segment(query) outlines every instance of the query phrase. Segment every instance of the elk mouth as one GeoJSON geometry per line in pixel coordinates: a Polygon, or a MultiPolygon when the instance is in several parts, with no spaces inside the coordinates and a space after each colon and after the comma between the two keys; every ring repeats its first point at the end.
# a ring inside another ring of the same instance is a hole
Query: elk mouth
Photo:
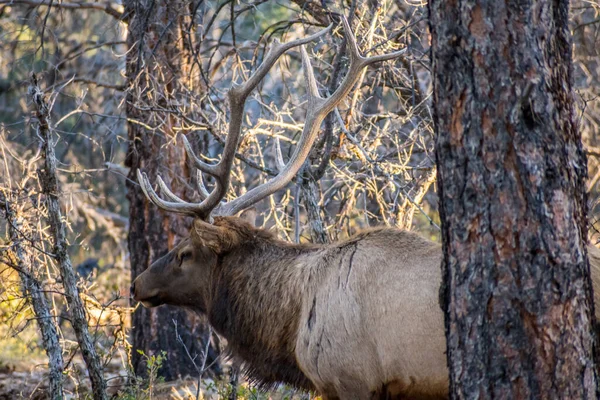
{"type": "Polygon", "coordinates": [[[163,304],[164,304],[164,302],[159,295],[155,295],[141,300],[139,300],[145,308],[151,308],[159,306],[163,304]]]}

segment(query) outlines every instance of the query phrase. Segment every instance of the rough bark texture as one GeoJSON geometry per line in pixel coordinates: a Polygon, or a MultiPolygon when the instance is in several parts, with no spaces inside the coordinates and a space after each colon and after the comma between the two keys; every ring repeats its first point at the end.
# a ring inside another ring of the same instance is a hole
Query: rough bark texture
{"type": "Polygon", "coordinates": [[[40,183],[45,197],[51,236],[54,240],[53,253],[59,268],[71,322],[83,358],[86,365],[91,383],[94,400],[107,400],[106,385],[103,376],[103,368],[89,331],[84,307],[80,297],[77,285],[77,276],[73,268],[68,252],[68,246],[59,198],[61,192],[57,174],[57,161],[51,136],[50,121],[50,111],[44,99],[42,91],[38,87],[34,76],[33,82],[29,89],[31,99],[35,107],[35,113],[38,120],[38,134],[42,141],[42,154],[44,158],[44,166],[39,171],[40,183]]]}
{"type": "Polygon", "coordinates": [[[8,229],[11,241],[13,263],[18,267],[18,272],[22,285],[23,295],[31,302],[40,331],[43,345],[49,361],[48,368],[48,394],[51,399],[58,400],[63,398],[63,378],[64,362],[56,325],[41,284],[32,274],[33,270],[25,249],[22,245],[22,218],[9,200],[0,195],[0,204],[4,205],[5,216],[8,223],[8,229]]]}
{"type": "Polygon", "coordinates": [[[307,213],[307,218],[311,236],[312,242],[324,244],[329,242],[329,240],[321,214],[321,208],[318,202],[318,190],[317,183],[310,177],[305,177],[301,182],[302,199],[307,213]]]}
{"type": "MultiPolygon", "coordinates": [[[[186,32],[191,26],[189,16],[192,9],[191,2],[162,0],[150,2],[132,0],[124,2],[125,10],[129,20],[127,67],[128,90],[127,103],[128,128],[130,145],[125,165],[130,168],[128,186],[128,198],[130,202],[130,228],[128,240],[131,262],[132,281],[156,259],[167,253],[180,238],[188,235],[191,219],[170,213],[164,213],[148,202],[137,182],[136,171],[140,168],[147,173],[153,183],[158,173],[179,197],[188,198],[182,179],[188,180],[190,173],[186,165],[186,157],[182,145],[165,144],[174,138],[172,128],[177,122],[169,113],[155,113],[140,108],[158,106],[169,109],[171,102],[184,102],[179,90],[183,87],[189,90],[202,91],[197,82],[193,82],[188,73],[193,63],[192,46],[186,32]],[[155,130],[147,129],[161,124],[160,128],[155,130]]],[[[138,308],[132,316],[132,344],[135,350],[141,350],[148,355],[162,350],[166,351],[168,359],[159,373],[167,380],[198,373],[181,342],[176,339],[174,320],[178,326],[177,332],[192,356],[202,354],[207,337],[207,328],[200,318],[185,310],[165,306],[155,309],[138,308]]],[[[134,350],[132,361],[136,374],[145,375],[146,365],[142,357],[134,350]]],[[[207,364],[214,363],[216,352],[211,346],[207,364]]],[[[213,371],[220,370],[215,362],[213,371]]]]}
{"type": "Polygon", "coordinates": [[[592,331],[593,307],[586,249],[586,208],[585,193],[586,161],[575,119],[571,89],[571,51],[567,24],[568,0],[515,2],[515,1],[431,0],[429,5],[434,85],[434,109],[437,134],[436,147],[444,259],[444,283],[442,294],[445,311],[452,398],[469,399],[596,398],[597,377],[594,366],[595,339],[592,331]]]}

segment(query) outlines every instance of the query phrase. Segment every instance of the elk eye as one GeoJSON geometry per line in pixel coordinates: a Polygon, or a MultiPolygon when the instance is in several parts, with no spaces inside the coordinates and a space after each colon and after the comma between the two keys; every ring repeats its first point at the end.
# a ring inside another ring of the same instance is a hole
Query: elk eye
{"type": "Polygon", "coordinates": [[[182,252],[179,257],[181,263],[185,261],[191,257],[191,251],[184,251],[186,252],[182,252]]]}

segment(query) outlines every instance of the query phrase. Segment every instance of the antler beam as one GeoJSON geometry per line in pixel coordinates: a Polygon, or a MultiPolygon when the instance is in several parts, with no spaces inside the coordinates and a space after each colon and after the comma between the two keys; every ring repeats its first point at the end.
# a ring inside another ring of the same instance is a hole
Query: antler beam
{"type": "Polygon", "coordinates": [[[308,37],[282,44],[278,39],[274,40],[264,60],[255,72],[247,81],[240,85],[234,85],[228,93],[231,111],[231,120],[229,126],[229,130],[221,160],[216,165],[211,165],[203,161],[195,155],[188,140],[183,135],[183,143],[187,154],[198,170],[214,177],[216,181],[215,187],[211,193],[206,192],[200,173],[198,180],[199,192],[203,199],[199,204],[185,202],[172,193],[158,176],[159,187],[170,201],[166,201],[160,198],[152,187],[146,174],[137,170],[138,180],[144,193],[148,199],[158,207],[168,211],[176,212],[206,218],[226,194],[229,184],[230,172],[241,133],[243,114],[247,98],[252,91],[260,82],[279,58],[290,49],[318,39],[327,33],[333,27],[332,25],[308,37]]]}
{"type": "Polygon", "coordinates": [[[395,58],[403,54],[406,50],[370,57],[362,57],[354,36],[346,19],[342,18],[345,37],[347,41],[350,61],[349,71],[335,92],[329,98],[322,98],[319,94],[317,84],[309,57],[303,45],[313,41],[326,34],[332,26],[305,38],[282,44],[276,38],[262,63],[251,77],[241,85],[234,85],[228,93],[231,115],[228,134],[221,159],[217,164],[212,165],[205,162],[196,156],[188,140],[183,135],[183,142],[186,153],[197,169],[197,183],[202,203],[186,203],[166,187],[162,179],[158,176],[158,184],[168,201],[160,198],[153,189],[145,173],[137,171],[138,179],[147,198],[160,208],[174,212],[183,213],[206,219],[213,213],[217,215],[233,215],[285,187],[297,173],[308,156],[316,138],[322,121],[342,100],[351,91],[364,68],[371,64],[395,58]],[[295,150],[287,164],[283,164],[279,144],[276,149],[279,174],[268,181],[228,203],[220,203],[225,196],[229,186],[230,174],[236,150],[240,140],[244,110],[247,98],[275,63],[287,50],[300,45],[303,70],[308,89],[308,104],[306,119],[301,137],[295,150]],[[203,187],[202,172],[215,177],[215,186],[210,193],[203,187]]]}
{"type": "Polygon", "coordinates": [[[355,38],[345,17],[342,19],[347,46],[349,50],[350,64],[349,71],[335,92],[328,99],[323,99],[319,94],[310,59],[302,45],[301,50],[303,70],[308,89],[308,109],[302,134],[298,144],[288,163],[274,178],[226,204],[222,204],[217,211],[221,215],[233,215],[270,195],[286,186],[297,173],[308,156],[316,138],[322,121],[347,95],[355,85],[363,69],[374,63],[395,58],[405,53],[405,49],[392,53],[365,58],[361,55],[355,38]]]}

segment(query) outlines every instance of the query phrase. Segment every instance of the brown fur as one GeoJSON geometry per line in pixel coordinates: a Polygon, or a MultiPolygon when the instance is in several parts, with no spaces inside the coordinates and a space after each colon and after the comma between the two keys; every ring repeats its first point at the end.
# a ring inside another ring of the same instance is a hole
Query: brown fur
{"type": "MultiPolygon", "coordinates": [[[[227,339],[233,355],[243,361],[249,378],[263,387],[283,382],[305,389],[318,391],[326,399],[443,399],[448,397],[448,376],[446,364],[443,316],[438,303],[438,292],[441,280],[441,251],[439,246],[412,233],[393,229],[376,229],[363,232],[348,240],[330,245],[296,245],[281,241],[268,232],[235,217],[215,218],[214,226],[197,219],[190,238],[182,242],[168,254],[157,261],[134,281],[134,297],[148,306],[170,304],[188,307],[206,315],[216,330],[227,339]]],[[[590,247],[590,261],[594,287],[600,284],[600,251],[590,247]]],[[[595,294],[596,311],[600,298],[595,294]]]]}

